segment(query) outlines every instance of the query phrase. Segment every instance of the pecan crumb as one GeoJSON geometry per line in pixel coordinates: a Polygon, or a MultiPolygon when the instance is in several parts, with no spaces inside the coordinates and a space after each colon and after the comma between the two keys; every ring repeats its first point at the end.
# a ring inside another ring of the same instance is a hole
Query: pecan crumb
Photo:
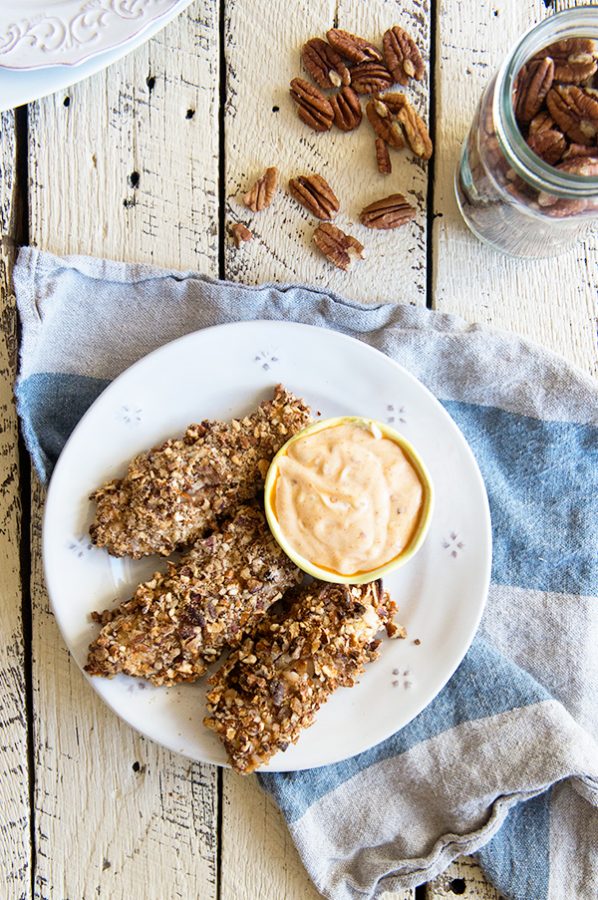
{"type": "Polygon", "coordinates": [[[243,223],[237,222],[230,226],[230,232],[237,249],[241,246],[242,243],[251,241],[253,238],[253,234],[243,223]]]}

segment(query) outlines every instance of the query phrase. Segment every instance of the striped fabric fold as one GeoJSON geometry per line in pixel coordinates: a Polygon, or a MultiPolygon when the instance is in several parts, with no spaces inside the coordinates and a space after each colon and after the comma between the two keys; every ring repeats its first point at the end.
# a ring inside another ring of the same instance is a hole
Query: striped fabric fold
{"type": "Polygon", "coordinates": [[[598,896],[598,400],[595,383],[561,359],[516,336],[465,323],[462,319],[410,306],[365,306],[313,288],[287,285],[248,287],[184,273],[81,257],[58,258],[31,248],[22,248],[13,276],[22,326],[21,367],[15,391],[25,439],[40,477],[47,481],[65,441],[85,410],[116,375],[158,345],[200,328],[237,320],[280,319],[333,328],[369,343],[405,366],[435,393],[468,439],[486,482],[492,514],[494,549],[491,590],[481,629],[460,667],[440,694],[416,719],[384,742],[344,762],[314,770],[259,776],[282,810],[305,865],[320,893],[331,900],[368,900],[430,880],[461,853],[476,853],[487,875],[504,897],[514,900],[589,900],[598,896]]]}

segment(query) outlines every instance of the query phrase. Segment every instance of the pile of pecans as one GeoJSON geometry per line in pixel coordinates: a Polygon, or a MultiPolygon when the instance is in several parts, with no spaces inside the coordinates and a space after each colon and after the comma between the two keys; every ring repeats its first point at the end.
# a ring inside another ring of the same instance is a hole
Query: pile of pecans
{"type": "MultiPolygon", "coordinates": [[[[598,54],[595,42],[588,38],[570,38],[553,43],[534,55],[519,71],[513,90],[513,106],[517,123],[529,147],[545,162],[563,172],[589,177],[598,177],[598,90],[594,87],[598,64],[598,54]]],[[[531,200],[550,216],[561,217],[573,215],[586,209],[586,201],[561,199],[542,192],[534,194],[522,179],[507,169],[506,176],[512,183],[511,194],[523,200],[531,200]]]]}
{"type": "MultiPolygon", "coordinates": [[[[368,97],[365,108],[367,118],[374,132],[373,148],[379,172],[388,176],[392,170],[390,150],[400,150],[408,146],[415,155],[425,160],[430,159],[433,149],[426,125],[402,92],[388,92],[394,84],[407,85],[411,79],[421,81],[425,73],[422,57],[412,37],[399,26],[393,26],[383,35],[382,50],[363,38],[340,29],[329,29],[326,40],[319,38],[308,39],[301,52],[303,66],[315,84],[301,78],[294,78],[289,87],[300,120],[316,132],[327,132],[334,126],[346,133],[358,128],[362,120],[361,96],[368,97]]],[[[335,267],[347,270],[355,257],[362,258],[364,247],[356,238],[343,232],[331,223],[339,211],[340,203],[331,187],[321,175],[313,173],[290,179],[288,187],[290,195],[322,222],[315,231],[313,239],[316,246],[335,267]]],[[[371,203],[362,210],[359,221],[367,228],[392,229],[402,226],[414,218],[416,211],[399,192],[371,203]]],[[[255,213],[270,205],[278,186],[278,170],[271,166],[244,197],[244,204],[255,213]]],[[[230,230],[237,247],[253,236],[243,223],[235,223],[230,230]]]]}

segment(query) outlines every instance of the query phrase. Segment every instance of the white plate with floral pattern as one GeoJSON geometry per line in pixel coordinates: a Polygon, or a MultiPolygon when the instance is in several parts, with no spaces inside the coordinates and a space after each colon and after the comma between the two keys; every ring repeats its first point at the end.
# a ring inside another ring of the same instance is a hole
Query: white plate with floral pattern
{"type": "MultiPolygon", "coordinates": [[[[398,621],[407,628],[407,639],[383,641],[380,655],[353,689],[340,689],[320,711],[315,724],[304,732],[297,744],[272,759],[268,770],[288,771],[323,765],[347,758],[378,743],[408,723],[436,696],[463,658],[479,624],[489,585],[491,558],[491,529],[487,497],[479,469],[464,437],[442,406],[415,377],[384,355],[361,342],[332,331],[293,323],[260,321],[222,325],[185,336],[148,355],[117,378],[95,402],[74,431],[59,460],[50,484],[44,520],[43,547],[46,578],[53,609],[67,646],[82,668],[89,644],[98,631],[89,614],[127,600],[135,586],[165,561],[116,559],[89,544],[88,529],[94,514],[89,494],[104,481],[123,474],[131,456],[183,431],[189,423],[208,418],[228,419],[251,411],[280,381],[325,416],[362,415],[389,422],[418,448],[434,482],[436,502],[433,520],[424,545],[409,565],[385,578],[385,586],[399,605],[398,621]]],[[[215,735],[201,724],[205,711],[205,681],[161,689],[137,679],[117,675],[115,679],[90,678],[91,685],[122,719],[154,741],[196,760],[226,764],[225,754],[215,735]]]]}
{"type": "Polygon", "coordinates": [[[19,70],[27,70],[52,66],[78,65],[96,55],[112,49],[133,39],[153,23],[169,14],[177,4],[178,0],[21,0],[20,3],[0,3],[0,67],[19,70]]]}

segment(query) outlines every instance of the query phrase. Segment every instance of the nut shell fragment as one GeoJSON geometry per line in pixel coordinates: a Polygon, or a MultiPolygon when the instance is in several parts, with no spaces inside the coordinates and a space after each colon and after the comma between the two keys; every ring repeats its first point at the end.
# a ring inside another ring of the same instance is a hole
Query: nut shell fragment
{"type": "Polygon", "coordinates": [[[318,218],[324,221],[333,219],[339,211],[339,202],[331,187],[322,176],[315,174],[298,177],[289,181],[289,190],[292,196],[310,212],[318,218]]]}
{"type": "Polygon", "coordinates": [[[412,37],[403,29],[399,26],[395,26],[384,33],[383,41],[384,58],[387,66],[396,82],[405,86],[411,77],[420,82],[424,78],[425,68],[421,55],[412,37]]]}
{"type": "Polygon", "coordinates": [[[330,103],[333,110],[334,118],[334,124],[342,131],[346,132],[351,131],[358,127],[362,119],[362,113],[361,104],[358,96],[354,90],[350,87],[343,87],[340,91],[330,98],[330,103]]]}
{"type": "Polygon", "coordinates": [[[331,128],[334,118],[334,114],[331,104],[318,88],[301,78],[294,78],[290,84],[290,95],[298,107],[297,112],[299,118],[316,132],[325,132],[331,128]]]}
{"type": "Polygon", "coordinates": [[[323,88],[330,88],[350,85],[351,75],[348,68],[334,48],[327,42],[319,38],[312,38],[303,46],[301,54],[304,67],[318,85],[323,88]]]}
{"type": "Polygon", "coordinates": [[[330,29],[327,33],[328,42],[337,52],[354,63],[358,63],[370,61],[382,61],[383,56],[380,50],[374,45],[363,38],[341,29],[330,29]]]}
{"type": "Polygon", "coordinates": [[[278,186],[278,169],[275,167],[268,167],[265,172],[255,183],[248,193],[246,193],[243,199],[246,206],[254,212],[259,212],[266,208],[271,204],[278,186]]]}
{"type": "Polygon", "coordinates": [[[354,257],[363,258],[363,245],[352,236],[345,233],[330,223],[322,223],[316,230],[313,237],[315,245],[333,265],[345,271],[349,269],[354,257]]]}
{"type": "Polygon", "coordinates": [[[366,227],[374,229],[394,229],[406,224],[416,216],[416,209],[410,205],[402,194],[394,194],[370,204],[363,209],[360,215],[360,221],[366,227]]]}

